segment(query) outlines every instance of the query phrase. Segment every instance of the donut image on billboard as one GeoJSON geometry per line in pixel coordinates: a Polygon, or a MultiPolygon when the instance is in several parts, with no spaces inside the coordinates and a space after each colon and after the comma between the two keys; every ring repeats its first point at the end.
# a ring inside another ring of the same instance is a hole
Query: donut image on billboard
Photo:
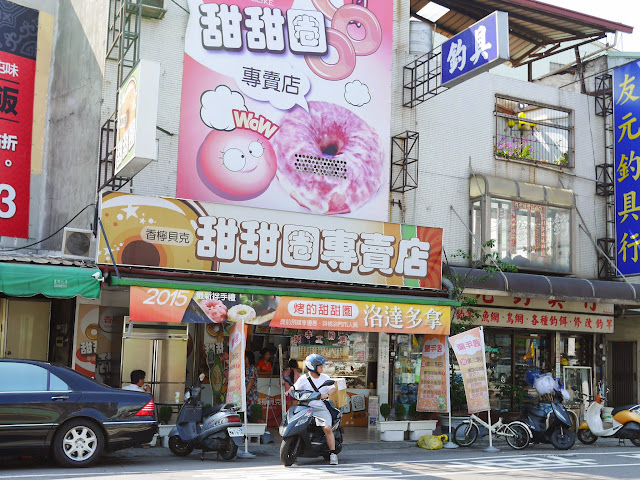
{"type": "Polygon", "coordinates": [[[390,168],[390,114],[393,2],[375,2],[364,0],[273,0],[262,5],[250,0],[189,0],[190,15],[186,32],[181,106],[177,182],[177,196],[194,200],[381,221],[388,220],[387,196],[390,168]]]}

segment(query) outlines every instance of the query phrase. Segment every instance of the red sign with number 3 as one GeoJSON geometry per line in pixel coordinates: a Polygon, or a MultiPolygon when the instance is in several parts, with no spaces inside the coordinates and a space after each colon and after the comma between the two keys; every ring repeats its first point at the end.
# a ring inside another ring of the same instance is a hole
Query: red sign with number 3
{"type": "MultiPolygon", "coordinates": [[[[32,129],[34,94],[34,84],[36,65],[35,58],[18,55],[0,50],[0,236],[23,238],[29,238],[29,215],[31,168],[32,129]]],[[[37,28],[37,11],[25,12],[21,10],[11,13],[21,18],[25,15],[36,15],[35,23],[37,28]]]]}

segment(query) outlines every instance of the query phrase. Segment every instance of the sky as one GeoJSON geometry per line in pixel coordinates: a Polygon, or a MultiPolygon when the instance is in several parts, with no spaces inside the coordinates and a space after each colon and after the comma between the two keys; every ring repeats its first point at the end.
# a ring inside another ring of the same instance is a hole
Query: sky
{"type": "MultiPolygon", "coordinates": [[[[634,34],[622,34],[616,47],[618,50],[626,52],[640,52],[640,0],[539,0],[545,3],[558,6],[575,11],[629,26],[634,27],[634,34]]],[[[438,18],[448,10],[431,3],[420,12],[420,14],[433,21],[438,18]]],[[[613,34],[610,40],[613,43],[613,34]]]]}
{"type": "Polygon", "coordinates": [[[640,1],[636,0],[540,0],[546,3],[558,6],[611,21],[634,27],[633,35],[623,34],[616,48],[619,50],[627,52],[640,52],[640,1]]]}

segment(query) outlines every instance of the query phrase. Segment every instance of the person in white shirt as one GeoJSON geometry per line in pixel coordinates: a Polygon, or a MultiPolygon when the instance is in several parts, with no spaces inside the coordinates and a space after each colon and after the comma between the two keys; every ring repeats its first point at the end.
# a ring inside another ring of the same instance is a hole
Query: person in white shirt
{"type": "Polygon", "coordinates": [[[305,367],[309,372],[305,375],[300,376],[291,389],[299,390],[320,391],[322,400],[314,400],[308,403],[313,410],[313,416],[321,418],[325,421],[325,425],[322,427],[325,434],[330,453],[330,465],[338,465],[338,461],[337,454],[335,450],[335,439],[332,428],[332,417],[324,402],[329,396],[337,391],[336,386],[321,386],[326,380],[330,380],[329,376],[322,373],[324,364],[326,360],[322,355],[316,354],[310,354],[305,360],[305,367]],[[314,389],[310,382],[312,382],[317,387],[314,389]]]}
{"type": "Polygon", "coordinates": [[[145,381],[146,373],[142,370],[135,370],[130,373],[131,384],[123,387],[124,390],[137,391],[141,392],[150,393],[151,390],[149,385],[145,385],[145,381]]]}

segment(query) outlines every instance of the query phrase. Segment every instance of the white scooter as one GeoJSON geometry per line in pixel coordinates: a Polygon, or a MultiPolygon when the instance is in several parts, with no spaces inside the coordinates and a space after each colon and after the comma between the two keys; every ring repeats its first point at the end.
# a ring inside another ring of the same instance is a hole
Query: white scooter
{"type": "Polygon", "coordinates": [[[603,402],[606,401],[605,392],[604,384],[600,383],[599,388],[600,392],[592,403],[588,408],[585,415],[585,421],[579,426],[577,434],[579,440],[585,444],[592,444],[600,437],[604,437],[624,439],[629,439],[635,446],[640,446],[640,405],[629,405],[612,409],[612,422],[603,423],[601,415],[603,408],[603,402]]]}

